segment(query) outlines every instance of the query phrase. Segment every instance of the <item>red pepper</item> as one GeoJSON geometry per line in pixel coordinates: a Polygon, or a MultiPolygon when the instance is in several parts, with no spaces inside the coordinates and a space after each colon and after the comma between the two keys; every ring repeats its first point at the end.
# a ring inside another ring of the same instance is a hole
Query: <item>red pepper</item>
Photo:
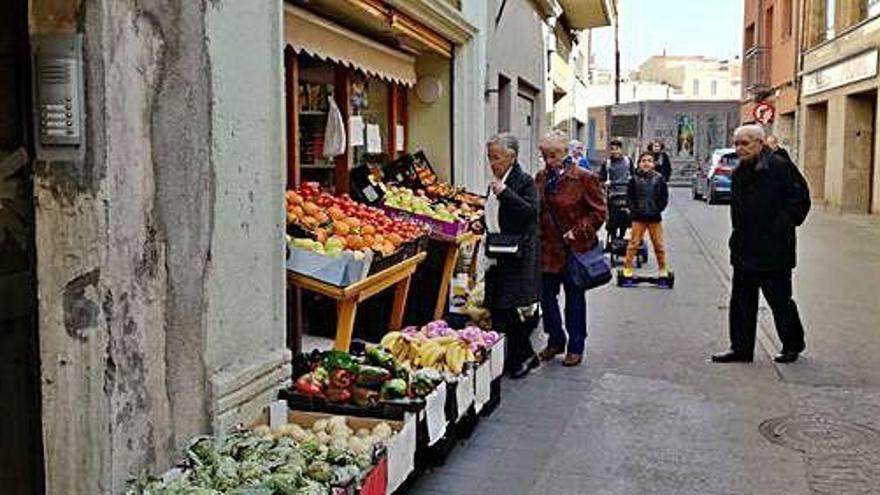
{"type": "Polygon", "coordinates": [[[311,396],[323,396],[323,391],[320,385],[313,380],[311,374],[305,374],[296,381],[295,386],[298,393],[311,396]]]}
{"type": "Polygon", "coordinates": [[[341,369],[337,369],[331,373],[329,380],[330,387],[341,389],[349,389],[354,385],[355,379],[355,375],[347,370],[341,369]]]}
{"type": "Polygon", "coordinates": [[[340,403],[348,403],[352,397],[352,393],[348,389],[342,388],[336,388],[332,387],[327,390],[327,397],[329,401],[340,403]]]}

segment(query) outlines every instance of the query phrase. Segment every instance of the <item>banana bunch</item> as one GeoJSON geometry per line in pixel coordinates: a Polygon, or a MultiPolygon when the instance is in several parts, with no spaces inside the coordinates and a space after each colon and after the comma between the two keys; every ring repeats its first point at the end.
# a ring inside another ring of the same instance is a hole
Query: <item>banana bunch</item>
{"type": "Polygon", "coordinates": [[[401,365],[410,369],[432,368],[442,372],[448,371],[453,374],[460,374],[463,370],[465,363],[475,361],[476,357],[466,342],[453,335],[433,338],[428,338],[422,334],[406,335],[400,332],[390,332],[384,336],[380,343],[383,348],[390,352],[401,365]]]}

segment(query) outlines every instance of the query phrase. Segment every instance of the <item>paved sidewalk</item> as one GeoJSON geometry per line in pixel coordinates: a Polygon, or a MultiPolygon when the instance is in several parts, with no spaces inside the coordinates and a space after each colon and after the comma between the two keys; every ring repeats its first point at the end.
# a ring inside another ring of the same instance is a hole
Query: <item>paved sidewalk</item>
{"type": "MultiPolygon", "coordinates": [[[[675,290],[603,288],[589,294],[589,336],[586,365],[575,369],[564,369],[558,361],[544,366],[521,382],[505,381],[501,408],[480,423],[473,438],[456,447],[445,466],[423,476],[410,493],[559,494],[737,494],[880,493],[880,322],[877,314],[880,279],[880,252],[875,252],[880,233],[873,221],[814,213],[801,234],[801,268],[797,275],[797,295],[809,333],[807,358],[793,366],[775,366],[767,352],[757,352],[755,364],[713,365],[706,358],[727,346],[727,309],[729,290],[726,239],[729,224],[727,207],[691,202],[685,190],[675,190],[665,229],[677,281],[675,290]],[[787,420],[764,424],[766,437],[758,428],[773,417],[787,420]]],[[[764,336],[762,346],[773,353],[774,340],[764,336]]],[[[764,325],[772,333],[772,317],[764,325]]]]}

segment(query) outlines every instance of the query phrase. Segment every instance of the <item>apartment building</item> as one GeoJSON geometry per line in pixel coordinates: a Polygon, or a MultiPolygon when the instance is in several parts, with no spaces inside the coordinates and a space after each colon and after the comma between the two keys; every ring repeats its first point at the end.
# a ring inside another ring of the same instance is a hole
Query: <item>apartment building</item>
{"type": "Polygon", "coordinates": [[[802,15],[802,36],[800,114],[801,163],[815,198],[835,210],[854,213],[880,213],[880,143],[877,113],[880,76],[878,69],[878,54],[880,50],[880,0],[804,0],[802,15]]]}
{"type": "Polygon", "coordinates": [[[798,107],[797,68],[800,3],[804,0],[745,0],[743,44],[743,83],[741,117],[743,123],[755,123],[754,109],[760,103],[770,103],[775,110],[775,115],[767,129],[778,136],[782,145],[796,152],[796,114],[798,107]]]}

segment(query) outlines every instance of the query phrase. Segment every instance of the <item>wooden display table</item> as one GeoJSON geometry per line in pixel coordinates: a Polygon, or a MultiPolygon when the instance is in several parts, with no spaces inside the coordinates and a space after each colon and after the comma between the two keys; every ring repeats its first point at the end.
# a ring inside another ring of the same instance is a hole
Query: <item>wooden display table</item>
{"type": "Polygon", "coordinates": [[[389,330],[399,330],[402,325],[406,300],[409,289],[411,276],[427,255],[421,252],[397,264],[346,287],[338,287],[288,270],[288,281],[292,286],[317,293],[336,300],[338,314],[334,349],[348,351],[352,340],[356,312],[358,303],[367,299],[396,284],[396,287],[389,330]]]}
{"type": "MultiPolygon", "coordinates": [[[[479,237],[471,234],[467,234],[453,241],[441,241],[445,246],[445,255],[438,297],[433,316],[435,320],[442,319],[446,312],[448,296],[451,282],[461,249],[464,246],[475,242],[479,243],[479,237]]],[[[469,273],[472,278],[475,270],[477,257],[476,252],[469,273]]],[[[476,249],[480,249],[478,243],[476,249]]]]}

